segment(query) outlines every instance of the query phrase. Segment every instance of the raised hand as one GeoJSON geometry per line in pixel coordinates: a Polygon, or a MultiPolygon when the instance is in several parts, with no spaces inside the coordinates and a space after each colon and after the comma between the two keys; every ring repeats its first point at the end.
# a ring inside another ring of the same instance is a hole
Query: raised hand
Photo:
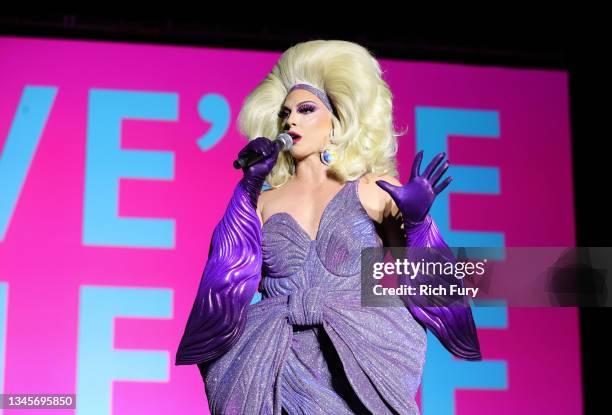
{"type": "Polygon", "coordinates": [[[248,194],[253,208],[256,208],[258,199],[265,179],[274,167],[277,161],[280,151],[280,146],[265,137],[257,137],[249,142],[246,146],[242,148],[237,156],[241,157],[252,154],[257,154],[265,156],[265,157],[248,167],[243,169],[244,175],[240,182],[248,194]]]}
{"type": "Polygon", "coordinates": [[[388,192],[402,213],[403,219],[406,224],[422,222],[427,215],[437,195],[445,189],[452,180],[452,177],[448,177],[440,184],[436,186],[437,183],[448,168],[450,164],[448,160],[438,169],[436,169],[445,156],[444,152],[440,153],[434,157],[421,176],[419,172],[423,154],[422,149],[416,156],[413,162],[410,179],[404,186],[397,186],[389,183],[383,180],[376,181],[376,184],[384,190],[388,192]]]}
{"type": "Polygon", "coordinates": [[[249,143],[239,151],[238,157],[241,157],[253,154],[263,155],[265,157],[252,165],[243,169],[244,176],[245,175],[261,181],[262,183],[275,165],[280,151],[280,147],[272,141],[265,137],[258,137],[248,142],[249,143]]]}

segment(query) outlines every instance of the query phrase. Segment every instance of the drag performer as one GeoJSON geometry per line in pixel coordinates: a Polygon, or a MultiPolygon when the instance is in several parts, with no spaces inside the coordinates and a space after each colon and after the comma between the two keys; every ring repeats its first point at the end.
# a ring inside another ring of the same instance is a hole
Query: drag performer
{"type": "Polygon", "coordinates": [[[421,173],[422,151],[414,159],[409,180],[403,186],[396,177],[397,134],[392,121],[392,95],[377,61],[366,48],[348,41],[316,40],[297,44],[285,51],[270,73],[247,97],[238,118],[241,132],[251,140],[238,155],[261,154],[264,158],[243,170],[243,176],[235,188],[224,215],[213,231],[208,258],[176,357],[176,365],[197,364],[202,375],[210,410],[214,414],[419,414],[415,399],[425,361],[427,330],[431,331],[449,352],[465,360],[481,360],[479,343],[470,307],[429,306],[403,298],[402,307],[361,307],[360,254],[365,247],[399,246],[437,248],[449,262],[455,260],[429,213],[435,198],[453,179],[440,180],[449,165],[443,153],[436,155],[421,173]],[[293,146],[285,152],[270,139],[285,131],[293,137],[293,146]],[[250,304],[258,288],[263,297],[258,303],[250,304]]]}

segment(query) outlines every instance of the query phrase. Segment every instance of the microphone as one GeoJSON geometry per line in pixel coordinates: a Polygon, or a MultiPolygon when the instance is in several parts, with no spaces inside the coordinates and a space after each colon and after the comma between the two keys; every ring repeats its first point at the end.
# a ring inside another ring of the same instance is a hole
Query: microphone
{"type": "MultiPolygon", "coordinates": [[[[262,155],[257,153],[250,153],[239,158],[233,162],[234,169],[240,169],[249,167],[267,156],[262,155]]],[[[288,150],[293,146],[293,139],[289,134],[285,133],[280,133],[277,137],[272,143],[276,146],[281,146],[281,151],[288,150]]]]}

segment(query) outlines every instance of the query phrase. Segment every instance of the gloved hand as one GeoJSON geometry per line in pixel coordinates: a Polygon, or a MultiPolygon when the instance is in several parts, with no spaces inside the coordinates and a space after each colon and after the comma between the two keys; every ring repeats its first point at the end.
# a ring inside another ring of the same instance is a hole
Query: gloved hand
{"type": "Polygon", "coordinates": [[[237,155],[240,157],[257,154],[264,155],[265,157],[249,167],[243,169],[244,174],[241,183],[250,196],[252,206],[256,208],[258,198],[265,179],[276,164],[281,147],[277,144],[265,137],[257,137],[249,142],[237,155]]]}
{"type": "Polygon", "coordinates": [[[413,162],[410,179],[404,186],[396,186],[383,180],[376,181],[377,185],[389,193],[402,213],[405,229],[415,226],[422,222],[426,217],[432,206],[436,196],[447,187],[453,177],[449,177],[436,187],[436,184],[448,168],[450,163],[447,160],[441,168],[436,171],[435,170],[445,156],[444,152],[438,154],[430,163],[421,176],[420,172],[420,166],[423,156],[423,151],[420,151],[416,156],[413,162]]]}
{"type": "Polygon", "coordinates": [[[246,322],[247,310],[261,279],[262,252],[261,243],[262,234],[260,221],[256,212],[257,201],[265,178],[275,165],[281,147],[264,137],[259,137],[249,142],[238,154],[242,156],[253,153],[267,156],[251,166],[243,169],[244,176],[235,188],[224,215],[214,229],[208,253],[208,257],[192,309],[176,354],[176,365],[198,364],[204,367],[206,363],[224,354],[233,346],[243,333],[246,322]]]}
{"type": "MultiPolygon", "coordinates": [[[[416,262],[425,259],[429,262],[456,262],[454,255],[443,239],[433,219],[428,214],[436,197],[453,180],[450,176],[440,184],[436,185],[449,166],[448,160],[439,170],[436,170],[446,153],[439,153],[430,163],[422,175],[419,173],[424,151],[419,151],[414,160],[409,181],[404,186],[396,186],[382,180],[376,181],[377,185],[389,193],[402,213],[407,239],[406,259],[416,262]]],[[[440,341],[445,348],[456,356],[468,360],[482,360],[477,332],[469,304],[463,296],[406,295],[401,297],[415,319],[432,332],[440,341]]],[[[411,286],[419,293],[419,286],[423,284],[431,284],[435,286],[444,286],[450,293],[450,283],[463,289],[463,280],[429,275],[421,272],[415,277],[400,276],[399,283],[411,286]]]]}

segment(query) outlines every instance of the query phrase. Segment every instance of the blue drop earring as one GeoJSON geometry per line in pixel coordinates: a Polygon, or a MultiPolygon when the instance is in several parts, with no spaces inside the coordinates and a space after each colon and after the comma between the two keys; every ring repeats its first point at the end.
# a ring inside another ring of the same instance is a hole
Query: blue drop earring
{"type": "MultiPolygon", "coordinates": [[[[333,151],[326,149],[320,151],[320,158],[322,163],[329,166],[335,160],[335,156],[333,152],[333,151]]],[[[333,128],[330,137],[333,137],[334,132],[333,128]]]]}

